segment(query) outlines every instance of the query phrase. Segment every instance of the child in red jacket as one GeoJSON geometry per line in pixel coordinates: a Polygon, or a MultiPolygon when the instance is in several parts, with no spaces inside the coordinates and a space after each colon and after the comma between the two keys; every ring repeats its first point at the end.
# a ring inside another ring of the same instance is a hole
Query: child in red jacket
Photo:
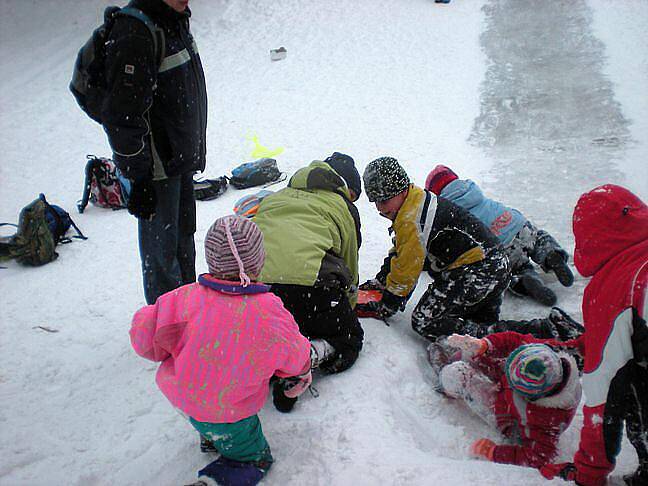
{"type": "Polygon", "coordinates": [[[446,346],[461,349],[461,359],[443,364],[446,349],[442,344],[434,343],[429,348],[431,362],[438,373],[440,391],[450,397],[463,399],[474,413],[498,429],[502,434],[517,443],[513,445],[496,444],[488,439],[480,439],[471,444],[470,451],[473,456],[500,463],[539,468],[550,462],[555,456],[560,435],[571,424],[581,397],[581,389],[576,362],[570,355],[553,349],[532,336],[511,332],[502,332],[478,339],[469,336],[453,335],[448,338],[446,346]]]}
{"type": "Polygon", "coordinates": [[[638,197],[623,187],[608,184],[594,189],[580,197],[573,214],[573,229],[575,241],[574,263],[580,274],[591,279],[584,292],[582,306],[585,332],[577,341],[585,358],[583,380],[585,399],[579,448],[572,463],[549,465],[541,471],[549,479],[557,475],[583,486],[603,486],[609,473],[614,469],[616,457],[620,450],[624,423],[628,438],[638,454],[639,466],[635,473],[624,477],[625,483],[632,486],[648,485],[648,251],[648,206],[638,197]]]}

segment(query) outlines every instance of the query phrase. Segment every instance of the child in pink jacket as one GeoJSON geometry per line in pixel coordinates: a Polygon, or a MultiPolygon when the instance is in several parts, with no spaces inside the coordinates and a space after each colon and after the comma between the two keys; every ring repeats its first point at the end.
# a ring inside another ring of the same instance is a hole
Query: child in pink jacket
{"type": "Polygon", "coordinates": [[[194,427],[221,456],[199,472],[199,484],[256,484],[268,470],[273,460],[257,414],[267,398],[270,378],[276,376],[280,378],[298,377],[289,381],[295,386],[285,388],[286,397],[294,398],[307,389],[311,381],[310,343],[300,332],[292,316],[266,285],[254,281],[263,266],[265,255],[262,234],[253,221],[236,216],[226,216],[215,221],[205,237],[205,254],[209,272],[200,276],[198,282],[186,285],[160,296],[155,304],[140,309],[134,316],[130,333],[132,346],[141,357],[161,362],[156,378],[159,388],[174,406],[187,416],[194,427]]]}

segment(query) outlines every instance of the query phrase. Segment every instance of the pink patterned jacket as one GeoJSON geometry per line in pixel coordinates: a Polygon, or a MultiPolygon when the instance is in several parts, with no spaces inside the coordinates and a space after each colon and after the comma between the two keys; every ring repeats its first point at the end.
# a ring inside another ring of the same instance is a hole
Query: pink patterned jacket
{"type": "Polygon", "coordinates": [[[269,286],[257,283],[244,288],[235,283],[216,279],[208,275],[202,275],[197,283],[186,285],[159,297],[156,303],[142,308],[134,316],[130,333],[131,343],[138,355],[153,361],[162,361],[155,378],[159,388],[174,406],[198,421],[216,423],[232,423],[256,414],[263,406],[268,394],[269,381],[272,376],[286,377],[298,375],[307,371],[310,366],[310,343],[300,332],[291,314],[284,308],[280,299],[269,291],[269,286]]]}

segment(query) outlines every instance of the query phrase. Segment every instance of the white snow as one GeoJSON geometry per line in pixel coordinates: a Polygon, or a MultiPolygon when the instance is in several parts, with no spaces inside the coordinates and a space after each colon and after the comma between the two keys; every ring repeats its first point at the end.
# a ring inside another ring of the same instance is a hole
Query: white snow
{"type": "MultiPolygon", "coordinates": [[[[154,383],[155,364],[139,359],[129,346],[128,331],[132,314],[144,304],[134,218],[125,213],[89,207],[83,215],[76,214],[75,204],[82,191],[85,154],[110,155],[103,131],[79,110],[67,88],[76,52],[97,24],[110,0],[3,0],[0,5],[0,221],[15,222],[20,209],[43,191],[51,202],[66,207],[89,240],[59,247],[60,259],[39,269],[9,263],[0,272],[0,357],[0,485],[109,485],[176,485],[189,482],[210,459],[199,452],[197,433],[162,397],[154,383]],[[59,330],[50,334],[37,325],[59,330]]],[[[330,0],[324,3],[302,0],[192,0],[193,28],[206,71],[209,97],[208,164],[205,176],[220,176],[247,159],[253,147],[245,137],[256,132],[264,146],[286,147],[278,162],[286,173],[337,150],[353,155],[361,171],[373,157],[395,155],[419,185],[436,162],[446,163],[507,201],[504,189],[512,186],[489,173],[496,161],[468,140],[480,110],[480,89],[488,64],[479,42],[486,23],[482,6],[496,0],[455,0],[445,6],[429,0],[330,0]],[[269,50],[285,46],[286,59],[271,63],[269,50]]],[[[427,282],[423,277],[406,313],[395,317],[389,328],[376,320],[364,320],[365,346],[356,366],[341,375],[315,378],[320,397],[305,396],[291,415],[279,414],[269,402],[259,415],[277,461],[263,484],[371,485],[376,484],[547,484],[535,470],[470,460],[466,449],[474,439],[499,437],[465,408],[436,394],[429,385],[424,343],[410,328],[409,314],[427,282]]],[[[640,1],[611,2],[588,0],[593,32],[606,47],[605,75],[614,83],[614,96],[631,124],[632,145],[615,163],[621,175],[611,182],[624,183],[647,200],[648,110],[648,3],[640,1]]],[[[572,207],[552,207],[536,193],[550,189],[553,176],[564,168],[558,156],[534,187],[518,187],[510,201],[523,200],[526,216],[547,226],[566,245],[573,243],[569,230],[572,207]]],[[[390,243],[384,221],[363,195],[358,205],[363,219],[361,280],[374,276],[390,243]]],[[[216,217],[230,212],[234,202],[249,191],[230,190],[218,200],[198,204],[197,270],[206,271],[201,249],[205,231],[216,217]]],[[[578,317],[584,282],[580,277],[570,290],[548,279],[564,308],[578,317]]],[[[501,315],[513,317],[544,315],[547,310],[528,302],[507,298],[501,315]]],[[[570,460],[578,444],[581,414],[561,439],[561,460],[570,460]]],[[[625,440],[614,477],[632,471],[637,463],[631,446],[625,440]]],[[[571,201],[595,184],[583,172],[577,189],[562,198],[571,201]]]]}

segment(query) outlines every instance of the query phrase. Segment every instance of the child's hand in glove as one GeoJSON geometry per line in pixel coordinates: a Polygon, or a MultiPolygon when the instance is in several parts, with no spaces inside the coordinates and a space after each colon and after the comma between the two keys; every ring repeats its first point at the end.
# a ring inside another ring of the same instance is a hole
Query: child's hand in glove
{"type": "Polygon", "coordinates": [[[480,356],[488,350],[488,344],[486,340],[464,335],[453,334],[447,338],[448,345],[458,348],[462,351],[462,358],[469,359],[480,356]]]}
{"type": "Polygon", "coordinates": [[[476,458],[484,459],[489,461],[493,461],[494,453],[496,445],[494,442],[489,439],[483,438],[479,439],[472,443],[469,450],[471,455],[476,458]]]}
{"type": "Polygon", "coordinates": [[[301,375],[294,377],[285,379],[284,384],[284,393],[286,397],[291,398],[297,398],[306,391],[312,382],[312,375],[310,367],[307,372],[301,375]]]}

